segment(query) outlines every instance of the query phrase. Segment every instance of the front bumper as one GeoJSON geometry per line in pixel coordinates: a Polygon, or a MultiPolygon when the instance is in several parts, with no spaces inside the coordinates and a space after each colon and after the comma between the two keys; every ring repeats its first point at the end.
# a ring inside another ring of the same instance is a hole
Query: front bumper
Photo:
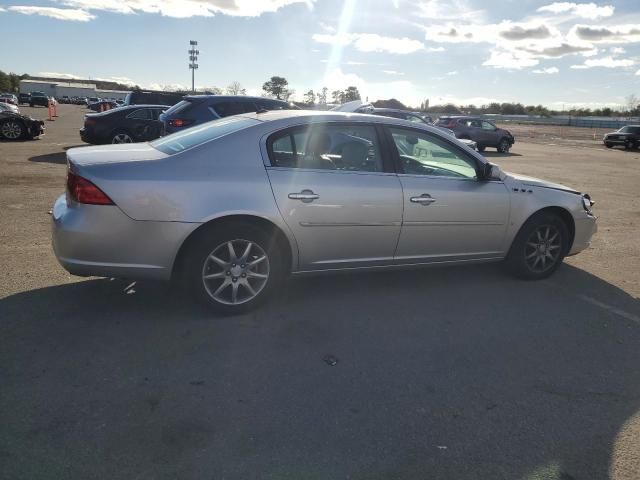
{"type": "Polygon", "coordinates": [[[590,246],[592,237],[597,231],[597,226],[596,217],[590,214],[585,214],[579,218],[574,218],[575,226],[575,233],[572,248],[568,254],[569,256],[574,255],[584,250],[590,246]]]}
{"type": "Polygon", "coordinates": [[[69,273],[80,276],[94,276],[136,279],[151,279],[166,280],[170,279],[174,261],[180,246],[186,238],[200,224],[174,222],[138,221],[131,219],[116,206],[90,205],[67,202],[66,195],[61,195],[55,202],[52,212],[52,244],[54,252],[59,262],[69,273]]]}
{"type": "Polygon", "coordinates": [[[29,135],[33,138],[38,137],[45,134],[45,130],[44,121],[32,119],[30,124],[29,127],[29,135]]]}

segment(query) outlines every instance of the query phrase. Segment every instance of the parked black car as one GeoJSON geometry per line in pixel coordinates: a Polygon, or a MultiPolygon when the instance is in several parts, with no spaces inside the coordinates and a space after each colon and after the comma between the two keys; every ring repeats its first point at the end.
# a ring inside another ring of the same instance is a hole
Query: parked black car
{"type": "Polygon", "coordinates": [[[184,94],[171,92],[160,92],[138,91],[134,91],[127,94],[124,101],[124,105],[137,105],[144,104],[148,105],[152,104],[173,106],[179,102],[184,98],[184,94]]]}
{"type": "Polygon", "coordinates": [[[617,145],[626,147],[624,149],[636,149],[640,144],[640,125],[629,125],[622,128],[615,132],[605,134],[603,141],[604,145],[608,148],[611,148],[617,145]]]}
{"type": "Polygon", "coordinates": [[[453,131],[458,139],[469,139],[475,141],[479,151],[484,151],[486,147],[491,147],[496,148],[499,153],[508,153],[515,142],[515,138],[508,130],[499,128],[492,122],[482,118],[466,116],[441,116],[436,123],[436,126],[447,128],[453,131]]]}
{"type": "Polygon", "coordinates": [[[158,138],[162,132],[162,124],[158,119],[159,115],[170,106],[160,105],[134,105],[117,108],[100,113],[92,113],[85,115],[84,127],[80,131],[81,139],[85,142],[93,144],[145,142],[158,138]]]}
{"type": "Polygon", "coordinates": [[[433,123],[431,117],[425,115],[421,115],[415,112],[408,111],[404,110],[387,108],[374,108],[374,109],[364,113],[369,113],[375,115],[391,117],[410,121],[418,123],[427,124],[431,125],[433,123]]]}
{"type": "Polygon", "coordinates": [[[31,94],[29,93],[19,93],[18,98],[18,103],[19,105],[26,104],[30,104],[31,94]]]}
{"type": "Polygon", "coordinates": [[[45,127],[43,120],[37,120],[22,114],[8,111],[0,111],[0,137],[9,140],[34,139],[44,134],[45,127]]]}
{"type": "Polygon", "coordinates": [[[45,107],[49,107],[49,97],[45,93],[41,92],[31,92],[29,102],[30,107],[33,107],[37,105],[45,107]]]}

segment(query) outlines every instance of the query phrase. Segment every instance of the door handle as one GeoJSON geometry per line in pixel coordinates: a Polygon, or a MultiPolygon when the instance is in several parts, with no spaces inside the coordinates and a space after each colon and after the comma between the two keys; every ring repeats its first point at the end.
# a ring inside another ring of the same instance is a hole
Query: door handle
{"type": "Polygon", "coordinates": [[[306,189],[298,193],[292,193],[288,194],[288,198],[294,200],[300,200],[304,203],[309,203],[314,200],[319,198],[319,195],[314,193],[312,190],[306,189]]]}
{"type": "Polygon", "coordinates": [[[409,197],[412,203],[416,203],[421,204],[426,206],[431,204],[435,202],[436,200],[430,195],[425,193],[420,196],[409,197]]]}

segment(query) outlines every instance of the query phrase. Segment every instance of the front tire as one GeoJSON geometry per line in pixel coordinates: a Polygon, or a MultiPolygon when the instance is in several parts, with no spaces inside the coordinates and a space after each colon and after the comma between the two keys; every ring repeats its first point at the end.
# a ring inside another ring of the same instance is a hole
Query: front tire
{"type": "Polygon", "coordinates": [[[483,145],[479,145],[478,143],[477,148],[477,150],[480,152],[484,152],[486,148],[487,147],[483,145]]]}
{"type": "Polygon", "coordinates": [[[122,130],[117,130],[112,134],[111,141],[112,144],[117,144],[132,143],[134,142],[133,138],[129,132],[122,130]]]}
{"type": "Polygon", "coordinates": [[[184,283],[199,302],[216,311],[226,314],[244,313],[264,303],[280,286],[285,275],[285,265],[283,252],[273,237],[262,230],[249,224],[236,224],[223,227],[212,228],[202,233],[191,246],[185,260],[184,283]]]}
{"type": "Polygon", "coordinates": [[[506,266],[515,277],[528,280],[538,280],[546,278],[553,274],[561,264],[569,249],[569,231],[564,221],[556,215],[549,213],[541,212],[528,219],[518,233],[506,258],[506,266]]]}
{"type": "Polygon", "coordinates": [[[605,147],[608,148],[613,148],[613,144],[609,143],[605,143],[605,147]]]}
{"type": "Polygon", "coordinates": [[[509,153],[509,151],[511,147],[511,143],[505,138],[503,138],[499,143],[497,147],[497,151],[500,153],[505,153],[503,154],[509,153]]]}
{"type": "Polygon", "coordinates": [[[8,140],[19,140],[25,136],[26,130],[24,126],[20,121],[16,120],[5,120],[0,126],[0,135],[4,138],[8,140]]]}

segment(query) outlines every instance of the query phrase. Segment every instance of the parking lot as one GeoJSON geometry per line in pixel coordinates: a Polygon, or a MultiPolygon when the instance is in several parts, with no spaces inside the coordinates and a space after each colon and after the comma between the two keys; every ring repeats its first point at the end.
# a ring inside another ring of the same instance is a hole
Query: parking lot
{"type": "MultiPolygon", "coordinates": [[[[65,149],[82,144],[78,134],[86,108],[59,104],[57,120],[46,123],[47,135],[36,141],[0,143],[0,256],[3,274],[0,278],[0,479],[86,478],[139,479],[207,478],[339,479],[640,479],[640,200],[638,192],[640,153],[572,142],[519,139],[508,156],[489,151],[485,154],[505,170],[547,179],[588,192],[595,201],[599,229],[589,250],[570,258],[550,280],[533,283],[513,280],[496,265],[291,279],[279,299],[245,316],[217,318],[195,306],[168,284],[71,277],[58,265],[50,247],[49,208],[65,187],[65,149]]],[[[37,118],[46,118],[46,108],[20,108],[37,118]]]]}

